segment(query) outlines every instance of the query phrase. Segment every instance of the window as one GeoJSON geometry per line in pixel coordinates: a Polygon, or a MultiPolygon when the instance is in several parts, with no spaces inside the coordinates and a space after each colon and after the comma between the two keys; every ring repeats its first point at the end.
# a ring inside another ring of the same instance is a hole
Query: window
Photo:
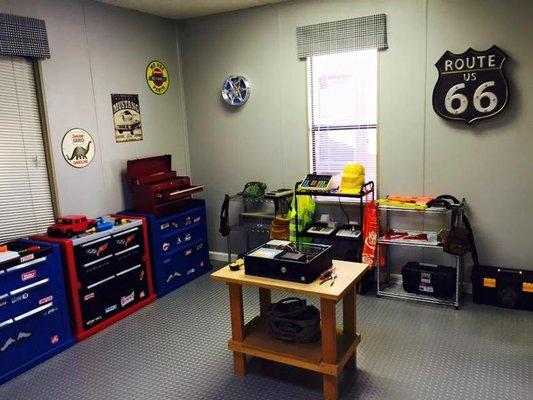
{"type": "Polygon", "coordinates": [[[33,62],[29,58],[0,56],[0,242],[44,231],[53,220],[54,215],[42,129],[33,62]]]}
{"type": "Polygon", "coordinates": [[[310,99],[310,168],[312,173],[333,175],[341,173],[347,163],[356,162],[363,164],[366,171],[365,180],[376,182],[377,174],[377,49],[310,57],[308,72],[310,99]]]}

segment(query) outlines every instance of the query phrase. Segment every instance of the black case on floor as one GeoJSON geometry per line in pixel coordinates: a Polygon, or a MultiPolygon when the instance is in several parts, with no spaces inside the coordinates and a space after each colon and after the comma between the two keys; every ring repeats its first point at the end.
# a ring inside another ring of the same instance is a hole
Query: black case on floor
{"type": "Polygon", "coordinates": [[[418,294],[423,294],[446,299],[452,298],[455,293],[456,269],[452,267],[414,262],[408,262],[402,269],[403,288],[406,292],[418,294]]]}
{"type": "Polygon", "coordinates": [[[510,308],[519,308],[533,310],[533,271],[529,271],[503,268],[493,266],[477,265],[472,268],[473,299],[474,303],[487,304],[510,308]]]}

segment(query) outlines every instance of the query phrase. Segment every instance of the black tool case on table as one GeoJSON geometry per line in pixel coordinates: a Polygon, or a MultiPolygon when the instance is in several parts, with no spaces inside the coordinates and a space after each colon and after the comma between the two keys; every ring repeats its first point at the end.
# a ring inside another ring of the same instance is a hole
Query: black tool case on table
{"type": "Polygon", "coordinates": [[[245,268],[245,274],[305,283],[309,283],[313,281],[323,272],[332,266],[332,246],[326,245],[305,243],[291,244],[291,248],[288,241],[276,240],[271,241],[247,253],[244,258],[245,268]]]}
{"type": "Polygon", "coordinates": [[[493,266],[479,265],[474,265],[472,271],[473,297],[474,303],[487,304],[510,308],[517,308],[533,310],[533,271],[510,269],[493,266]]]}
{"type": "Polygon", "coordinates": [[[418,294],[423,294],[446,299],[452,298],[455,293],[456,269],[451,267],[415,262],[408,262],[402,269],[402,274],[403,288],[406,292],[418,294]]]}

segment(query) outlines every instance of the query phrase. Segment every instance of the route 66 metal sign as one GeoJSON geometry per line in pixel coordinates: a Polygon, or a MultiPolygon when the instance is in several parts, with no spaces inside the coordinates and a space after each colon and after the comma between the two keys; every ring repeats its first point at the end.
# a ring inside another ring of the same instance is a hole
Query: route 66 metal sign
{"type": "Polygon", "coordinates": [[[469,124],[477,120],[489,118],[501,112],[507,104],[509,93],[507,81],[503,70],[503,66],[507,59],[506,54],[496,46],[492,47],[484,51],[477,51],[471,48],[460,54],[455,54],[449,51],[445,52],[435,65],[440,74],[433,90],[433,108],[438,115],[444,118],[454,120],[462,120],[469,124]]]}

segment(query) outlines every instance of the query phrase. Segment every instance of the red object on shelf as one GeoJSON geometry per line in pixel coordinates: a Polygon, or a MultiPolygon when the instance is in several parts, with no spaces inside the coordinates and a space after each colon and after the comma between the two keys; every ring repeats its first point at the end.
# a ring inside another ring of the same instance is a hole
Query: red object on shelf
{"type": "Polygon", "coordinates": [[[54,224],[50,225],[48,228],[48,234],[55,236],[71,237],[76,234],[82,233],[91,228],[95,226],[96,222],[94,219],[89,219],[84,215],[66,215],[56,219],[54,224]]]}
{"type": "MultiPolygon", "coordinates": [[[[78,341],[84,340],[120,320],[142,308],[156,299],[153,282],[150,260],[149,246],[146,217],[128,216],[127,220],[142,220],[142,254],[142,263],[144,267],[141,272],[141,276],[146,277],[147,292],[134,305],[131,296],[125,296],[117,303],[123,303],[121,307],[126,307],[100,321],[96,321],[89,328],[86,316],[84,318],[83,299],[83,291],[89,288],[83,284],[83,277],[79,275],[82,268],[78,253],[80,246],[74,244],[73,239],[69,238],[54,237],[46,235],[35,235],[31,239],[59,244],[62,250],[63,266],[66,276],[68,297],[71,314],[71,320],[75,336],[78,341]]],[[[115,233],[109,230],[98,233],[98,237],[92,242],[101,242],[100,237],[105,238],[111,235],[119,236],[126,233],[132,229],[125,228],[124,230],[115,233]]],[[[124,216],[116,215],[110,215],[114,218],[124,218],[124,216]]],[[[97,234],[86,236],[91,238],[97,234]]],[[[115,275],[123,275],[125,271],[115,275]]],[[[94,253],[95,258],[100,255],[94,253]]],[[[84,265],[95,264],[90,262],[84,265]]],[[[105,247],[100,244],[100,248],[105,247]]]]}
{"type": "Polygon", "coordinates": [[[127,165],[127,179],[132,189],[134,208],[135,211],[151,213],[157,216],[161,216],[169,214],[179,209],[183,201],[190,198],[192,194],[201,192],[204,186],[192,185],[189,176],[178,176],[175,171],[171,171],[171,155],[153,157],[133,160],[128,160],[127,165]]]}

